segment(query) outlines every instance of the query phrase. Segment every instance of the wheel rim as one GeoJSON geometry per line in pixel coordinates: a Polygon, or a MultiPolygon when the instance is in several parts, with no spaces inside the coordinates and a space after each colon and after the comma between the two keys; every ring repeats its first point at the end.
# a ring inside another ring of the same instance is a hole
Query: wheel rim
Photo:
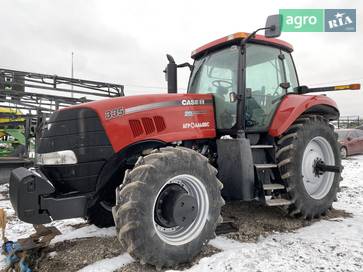
{"type": "Polygon", "coordinates": [[[168,180],[162,187],[159,191],[155,200],[153,207],[153,222],[155,231],[158,236],[162,240],[166,243],[172,245],[182,245],[187,243],[199,236],[203,229],[205,225],[208,216],[209,208],[209,201],[207,192],[205,187],[201,181],[197,178],[191,175],[185,175],[176,176],[168,180]],[[155,215],[158,197],[162,193],[166,186],[170,185],[175,184],[182,187],[186,191],[188,195],[193,197],[196,201],[197,205],[197,211],[196,216],[192,223],[187,226],[177,226],[169,228],[160,225],[155,219],[155,215]]]}
{"type": "Polygon", "coordinates": [[[341,156],[342,158],[346,158],[347,154],[347,152],[346,148],[342,147],[344,148],[341,148],[341,156]]]}
{"type": "Polygon", "coordinates": [[[331,172],[326,172],[320,175],[316,174],[315,167],[317,161],[320,160],[327,165],[335,165],[335,160],[334,153],[330,144],[325,138],[319,136],[314,138],[308,143],[306,147],[303,155],[302,166],[302,171],[303,181],[305,188],[307,192],[312,198],[317,199],[321,199],[325,197],[329,192],[332,186],[334,179],[335,173],[331,172]]]}

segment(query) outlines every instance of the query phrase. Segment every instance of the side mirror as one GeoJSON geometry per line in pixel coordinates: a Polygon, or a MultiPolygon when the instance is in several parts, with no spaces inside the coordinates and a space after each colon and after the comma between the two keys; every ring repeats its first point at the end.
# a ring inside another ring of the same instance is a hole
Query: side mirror
{"type": "Polygon", "coordinates": [[[174,59],[171,55],[167,54],[167,58],[169,62],[166,67],[164,71],[166,80],[168,84],[168,93],[177,93],[177,65],[174,60],[174,59]]]}
{"type": "Polygon", "coordinates": [[[281,34],[281,26],[282,16],[279,14],[275,14],[277,15],[272,15],[268,16],[265,27],[266,27],[265,32],[265,37],[270,38],[275,38],[280,36],[281,34]]]}

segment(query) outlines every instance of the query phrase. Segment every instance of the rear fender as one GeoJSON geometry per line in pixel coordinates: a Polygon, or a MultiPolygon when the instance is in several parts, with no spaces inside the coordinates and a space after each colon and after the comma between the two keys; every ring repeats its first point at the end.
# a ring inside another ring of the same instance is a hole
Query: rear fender
{"type": "Polygon", "coordinates": [[[339,112],[337,108],[337,104],[331,98],[321,95],[304,95],[288,94],[282,101],[276,111],[269,130],[269,134],[274,137],[277,137],[283,134],[295,121],[298,118],[305,113],[311,113],[318,114],[322,115],[329,120],[336,120],[339,116],[339,112]]]}

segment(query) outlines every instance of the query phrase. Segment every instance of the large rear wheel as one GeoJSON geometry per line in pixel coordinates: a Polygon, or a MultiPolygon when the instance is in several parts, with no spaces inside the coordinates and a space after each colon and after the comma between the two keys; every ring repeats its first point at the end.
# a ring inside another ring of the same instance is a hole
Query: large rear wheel
{"type": "Polygon", "coordinates": [[[216,178],[217,170],[208,163],[208,159],[195,151],[180,147],[169,147],[156,150],[151,154],[140,158],[132,171],[126,174],[124,182],[118,195],[117,204],[113,209],[113,213],[120,242],[135,259],[140,260],[141,264],[148,263],[154,265],[158,268],[173,266],[177,264],[190,261],[210,239],[214,237],[217,224],[221,219],[220,210],[224,202],[221,196],[222,183],[216,178]]]}
{"type": "Polygon", "coordinates": [[[341,178],[341,157],[336,135],[328,123],[322,116],[316,115],[307,115],[299,118],[278,141],[278,150],[276,155],[281,176],[285,183],[289,197],[293,203],[289,208],[291,215],[297,215],[309,219],[320,216],[328,211],[332,206],[333,201],[335,201],[341,178]]]}

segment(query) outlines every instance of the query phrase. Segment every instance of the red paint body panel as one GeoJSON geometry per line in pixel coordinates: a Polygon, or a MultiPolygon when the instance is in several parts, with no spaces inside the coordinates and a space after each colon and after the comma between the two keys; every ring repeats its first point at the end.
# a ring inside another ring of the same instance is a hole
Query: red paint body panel
{"type": "MultiPolygon", "coordinates": [[[[213,96],[209,94],[155,94],[153,95],[144,95],[123,97],[101,100],[70,107],[66,109],[77,108],[88,108],[94,110],[98,115],[115,152],[118,152],[124,148],[134,143],[147,140],[156,140],[171,143],[169,142],[197,139],[212,139],[216,137],[213,96]],[[138,120],[142,124],[142,118],[149,118],[154,120],[154,117],[162,117],[165,127],[160,131],[155,130],[147,134],[145,125],[140,135],[135,136],[130,124],[129,120],[138,120]],[[105,113],[118,108],[126,111],[121,114],[111,119],[107,119],[105,113]],[[210,101],[206,104],[192,105],[182,104],[182,101],[194,101],[197,100],[210,101]],[[194,127],[190,124],[201,124],[208,123],[208,126],[198,127],[194,127]],[[194,115],[186,116],[186,111],[198,113],[194,115]],[[157,103],[155,107],[151,109],[143,108],[149,105],[154,105],[157,103]],[[136,111],[132,112],[127,110],[134,109],[137,107],[136,111]],[[163,106],[157,106],[160,102],[163,106]],[[189,128],[184,125],[189,124],[189,128]]],[[[279,136],[304,112],[313,106],[323,104],[337,109],[336,103],[331,99],[325,96],[315,95],[300,95],[290,94],[284,98],[277,109],[269,130],[269,134],[275,137],[279,136]]]]}
{"type": "Polygon", "coordinates": [[[119,151],[125,147],[137,142],[147,140],[157,140],[165,142],[169,142],[192,139],[216,138],[216,134],[213,101],[212,95],[206,94],[156,94],[152,95],[145,95],[122,97],[96,101],[67,108],[90,108],[97,112],[103,126],[115,152],[119,151]],[[164,118],[165,127],[162,131],[158,132],[156,130],[148,134],[144,131],[141,135],[135,137],[130,125],[129,120],[140,120],[145,117],[153,119],[156,115],[164,118]],[[201,100],[210,101],[210,104],[200,105],[183,105],[165,106],[165,103],[175,101],[179,103],[184,100],[201,100]],[[133,113],[127,113],[127,109],[139,106],[154,104],[155,103],[164,103],[164,106],[143,110],[138,109],[138,111],[133,113]],[[119,116],[109,120],[106,119],[105,114],[109,110],[121,108],[125,110],[125,114],[119,116]],[[209,127],[191,128],[183,128],[183,124],[198,123],[204,122],[209,122],[209,127]],[[185,116],[185,111],[194,111],[201,112],[204,114],[198,114],[191,116],[185,116]]]}
{"type": "Polygon", "coordinates": [[[337,111],[337,105],[335,101],[328,97],[320,95],[302,95],[290,94],[283,99],[275,113],[273,120],[269,129],[269,134],[275,137],[279,136],[286,131],[293,122],[303,113],[308,109],[314,106],[319,105],[326,105],[335,108],[337,111]]]}

